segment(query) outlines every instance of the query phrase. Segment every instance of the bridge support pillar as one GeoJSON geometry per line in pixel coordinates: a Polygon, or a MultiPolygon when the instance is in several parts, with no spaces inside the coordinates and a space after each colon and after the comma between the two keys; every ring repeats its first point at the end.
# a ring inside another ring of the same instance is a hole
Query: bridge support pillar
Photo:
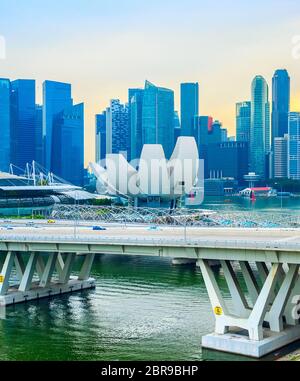
{"type": "Polygon", "coordinates": [[[225,300],[218,285],[215,275],[210,266],[208,260],[200,259],[199,263],[216,321],[215,332],[202,338],[202,346],[206,348],[245,355],[253,357],[261,357],[300,338],[300,325],[296,321],[297,317],[293,320],[294,326],[289,325],[291,313],[295,310],[294,300],[296,293],[299,289],[297,281],[299,277],[299,265],[293,264],[288,265],[285,272],[281,263],[272,263],[269,270],[266,264],[257,263],[255,273],[248,262],[240,262],[239,274],[243,275],[247,290],[243,289],[237,276],[237,272],[230,261],[220,260],[224,275],[232,300],[230,306],[225,300]],[[257,276],[262,280],[262,287],[258,287],[257,276]]]}
{"type": "Polygon", "coordinates": [[[10,251],[5,254],[5,258],[0,275],[0,306],[13,304],[76,291],[95,287],[95,280],[89,276],[95,255],[90,253],[84,255],[83,263],[78,276],[71,276],[76,258],[76,253],[66,254],[64,258],[61,253],[17,252],[10,251]]]}

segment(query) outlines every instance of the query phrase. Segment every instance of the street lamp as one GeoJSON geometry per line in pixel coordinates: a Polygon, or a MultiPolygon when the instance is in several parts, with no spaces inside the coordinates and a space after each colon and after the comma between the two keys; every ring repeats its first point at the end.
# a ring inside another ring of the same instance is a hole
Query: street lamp
{"type": "Polygon", "coordinates": [[[283,188],[282,184],[280,184],[276,182],[275,185],[279,185],[281,190],[281,199],[280,197],[281,201],[281,209],[283,209],[283,188]]]}
{"type": "Polygon", "coordinates": [[[75,207],[74,218],[75,216],[74,223],[74,237],[76,240],[77,232],[77,219],[78,221],[77,214],[78,210],[77,209],[77,188],[75,191],[75,207]]]}

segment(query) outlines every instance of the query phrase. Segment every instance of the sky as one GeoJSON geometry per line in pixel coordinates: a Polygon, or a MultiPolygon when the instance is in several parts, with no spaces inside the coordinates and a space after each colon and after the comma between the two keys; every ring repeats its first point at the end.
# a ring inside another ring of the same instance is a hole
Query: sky
{"type": "Polygon", "coordinates": [[[80,0],[0,0],[0,36],[5,38],[6,58],[0,60],[0,77],[37,79],[37,101],[42,102],[42,83],[45,79],[72,83],[74,102],[85,102],[85,161],[94,160],[94,116],[108,106],[110,99],[117,98],[127,102],[128,87],[143,87],[146,78],[158,86],[174,89],[176,109],[180,111],[180,82],[199,82],[200,100],[200,115],[210,115],[222,122],[231,135],[235,135],[235,102],[251,99],[251,82],[255,75],[263,75],[271,87],[271,78],[277,68],[287,68],[291,78],[291,109],[300,112],[300,0],[224,0],[216,2],[208,0],[80,0]]]}

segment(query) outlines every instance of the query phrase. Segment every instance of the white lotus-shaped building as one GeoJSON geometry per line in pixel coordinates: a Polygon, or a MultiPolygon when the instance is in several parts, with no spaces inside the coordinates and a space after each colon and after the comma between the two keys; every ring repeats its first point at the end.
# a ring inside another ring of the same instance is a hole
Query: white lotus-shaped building
{"type": "Polygon", "coordinates": [[[199,156],[196,142],[193,137],[179,137],[172,155],[167,161],[162,145],[156,144],[144,144],[140,159],[129,163],[122,154],[107,154],[105,162],[101,167],[100,163],[91,163],[90,166],[97,179],[97,189],[99,193],[114,196],[119,196],[134,199],[137,204],[142,202],[160,204],[174,201],[191,191],[197,181],[199,165],[199,156]]]}

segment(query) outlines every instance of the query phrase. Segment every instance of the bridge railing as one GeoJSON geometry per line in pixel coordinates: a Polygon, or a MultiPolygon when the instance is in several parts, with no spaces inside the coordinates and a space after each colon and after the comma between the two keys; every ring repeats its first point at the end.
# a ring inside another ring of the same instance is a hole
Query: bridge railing
{"type": "Polygon", "coordinates": [[[158,237],[157,238],[151,237],[124,237],[120,238],[112,237],[92,237],[81,234],[78,236],[69,234],[56,236],[44,235],[35,236],[25,235],[0,235],[0,242],[8,243],[12,242],[23,243],[58,243],[76,244],[115,245],[128,245],[147,246],[151,245],[156,246],[188,246],[214,248],[261,249],[266,250],[285,250],[300,251],[300,242],[284,241],[276,241],[254,240],[254,241],[242,239],[211,239],[180,237],[174,239],[158,237]]]}

